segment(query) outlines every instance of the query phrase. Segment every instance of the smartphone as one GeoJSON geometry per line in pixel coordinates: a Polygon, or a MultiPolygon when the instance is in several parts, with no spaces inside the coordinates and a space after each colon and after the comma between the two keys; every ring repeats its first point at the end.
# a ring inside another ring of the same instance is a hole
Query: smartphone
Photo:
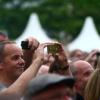
{"type": "Polygon", "coordinates": [[[47,48],[47,52],[50,53],[55,54],[60,52],[61,50],[61,45],[60,44],[54,43],[55,44],[48,45],[47,48]]]}
{"type": "Polygon", "coordinates": [[[21,44],[22,49],[30,49],[28,46],[28,41],[22,41],[21,44]]]}

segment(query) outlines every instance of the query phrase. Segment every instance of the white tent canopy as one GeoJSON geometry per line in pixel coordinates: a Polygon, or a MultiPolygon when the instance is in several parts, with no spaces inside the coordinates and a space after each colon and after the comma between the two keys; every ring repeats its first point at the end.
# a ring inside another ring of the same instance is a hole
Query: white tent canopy
{"type": "Polygon", "coordinates": [[[24,31],[21,36],[20,36],[15,40],[17,44],[18,43],[19,46],[21,42],[21,41],[26,39],[27,38],[31,36],[35,37],[40,43],[48,42],[52,41],[46,34],[46,33],[42,28],[40,24],[39,19],[37,15],[37,14],[34,13],[33,15],[32,13],[29,19],[28,23],[25,30],[24,31]]]}
{"type": "Polygon", "coordinates": [[[100,38],[95,27],[93,20],[91,17],[87,17],[84,24],[83,28],[78,37],[68,45],[68,49],[71,51],[75,49],[80,49],[85,51],[89,51],[88,52],[94,49],[96,49],[100,48],[99,45],[100,47],[100,38]]]}

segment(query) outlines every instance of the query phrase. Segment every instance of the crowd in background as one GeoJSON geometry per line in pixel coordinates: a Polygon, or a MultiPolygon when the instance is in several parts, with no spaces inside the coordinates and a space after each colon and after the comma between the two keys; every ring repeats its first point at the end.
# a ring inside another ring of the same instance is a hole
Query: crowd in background
{"type": "Polygon", "coordinates": [[[73,51],[65,51],[62,44],[58,42],[39,43],[39,41],[33,37],[28,37],[25,41],[24,39],[24,43],[27,43],[27,45],[25,44],[22,45],[23,48],[18,47],[16,43],[15,42],[10,40],[6,34],[2,34],[2,31],[0,34],[0,100],[100,100],[100,53],[99,49],[95,49],[90,52],[87,52],[77,49],[73,51]],[[47,48],[47,51],[45,51],[45,48],[47,48]]]}

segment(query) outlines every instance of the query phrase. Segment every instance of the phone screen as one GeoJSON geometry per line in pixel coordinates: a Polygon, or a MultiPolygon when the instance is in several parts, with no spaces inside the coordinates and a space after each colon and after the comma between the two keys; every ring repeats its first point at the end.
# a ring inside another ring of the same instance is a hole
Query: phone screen
{"type": "Polygon", "coordinates": [[[47,48],[48,53],[56,54],[56,53],[60,52],[61,48],[61,45],[59,44],[51,44],[53,45],[48,45],[47,48]]]}

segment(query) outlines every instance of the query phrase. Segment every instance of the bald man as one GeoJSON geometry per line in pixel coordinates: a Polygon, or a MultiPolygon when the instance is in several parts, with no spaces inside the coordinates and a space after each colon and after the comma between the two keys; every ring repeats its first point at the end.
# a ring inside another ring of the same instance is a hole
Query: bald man
{"type": "Polygon", "coordinates": [[[88,62],[80,60],[74,62],[70,65],[73,76],[76,78],[76,82],[75,87],[77,94],[75,98],[75,100],[84,100],[84,93],[85,87],[87,83],[90,76],[94,69],[93,68],[88,62]]]}

